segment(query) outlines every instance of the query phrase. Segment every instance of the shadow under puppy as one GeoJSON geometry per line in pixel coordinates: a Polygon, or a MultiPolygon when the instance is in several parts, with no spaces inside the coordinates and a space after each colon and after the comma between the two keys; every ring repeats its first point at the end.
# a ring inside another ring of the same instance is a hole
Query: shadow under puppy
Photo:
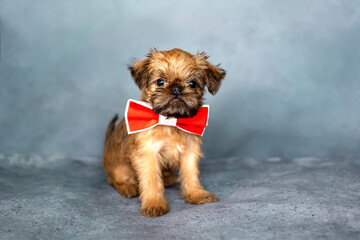
{"type": "MultiPolygon", "coordinates": [[[[164,186],[171,186],[177,184],[177,176],[173,173],[179,167],[179,179],[181,183],[181,194],[187,203],[198,204],[209,203],[218,201],[217,197],[204,189],[199,180],[199,173],[198,166],[199,160],[202,155],[201,146],[202,140],[200,135],[187,132],[172,126],[159,125],[144,131],[132,134],[128,134],[124,117],[115,128],[116,116],[109,124],[106,135],[103,163],[108,176],[108,183],[114,187],[122,196],[130,198],[140,194],[141,204],[141,213],[148,217],[161,216],[169,211],[169,207],[164,195],[164,186]]],[[[203,103],[203,97],[206,87],[213,96],[218,90],[222,80],[225,76],[225,71],[217,66],[210,64],[205,53],[199,53],[193,55],[180,49],[174,49],[169,51],[152,50],[145,59],[134,63],[129,69],[136,84],[142,92],[140,100],[150,104],[154,113],[170,118],[190,118],[196,116],[203,103]]]]}

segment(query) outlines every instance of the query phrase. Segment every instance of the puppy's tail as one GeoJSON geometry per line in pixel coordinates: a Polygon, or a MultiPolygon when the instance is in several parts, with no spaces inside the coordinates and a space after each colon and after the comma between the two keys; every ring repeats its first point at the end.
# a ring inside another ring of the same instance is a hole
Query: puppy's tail
{"type": "Polygon", "coordinates": [[[105,137],[105,143],[111,135],[115,128],[115,124],[118,119],[118,115],[116,114],[112,119],[108,125],[105,137]]]}

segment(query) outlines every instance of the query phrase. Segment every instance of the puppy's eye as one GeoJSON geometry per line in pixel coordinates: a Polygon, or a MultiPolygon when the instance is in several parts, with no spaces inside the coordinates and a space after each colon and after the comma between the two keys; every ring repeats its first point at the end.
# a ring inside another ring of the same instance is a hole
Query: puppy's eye
{"type": "Polygon", "coordinates": [[[156,82],[157,86],[161,87],[164,86],[165,82],[165,80],[161,78],[157,79],[156,82]]]}
{"type": "Polygon", "coordinates": [[[188,84],[190,88],[195,88],[199,85],[194,81],[190,81],[188,84]]]}

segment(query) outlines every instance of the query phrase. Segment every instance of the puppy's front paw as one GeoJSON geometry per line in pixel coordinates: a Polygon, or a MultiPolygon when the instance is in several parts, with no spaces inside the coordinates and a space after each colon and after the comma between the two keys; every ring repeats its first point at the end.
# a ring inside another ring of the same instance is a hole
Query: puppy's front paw
{"type": "Polygon", "coordinates": [[[157,217],[165,214],[169,211],[169,207],[168,203],[164,200],[155,200],[149,201],[144,202],[141,207],[141,212],[144,216],[149,217],[157,217]]]}
{"type": "Polygon", "coordinates": [[[201,190],[197,189],[190,192],[185,195],[185,202],[187,203],[196,204],[200,204],[211,203],[219,201],[219,200],[216,195],[212,194],[212,193],[205,190],[201,190]]]}

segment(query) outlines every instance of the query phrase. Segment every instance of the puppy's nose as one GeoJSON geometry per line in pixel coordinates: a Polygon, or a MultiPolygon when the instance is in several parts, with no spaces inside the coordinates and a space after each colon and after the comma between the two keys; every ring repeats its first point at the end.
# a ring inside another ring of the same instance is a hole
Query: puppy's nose
{"type": "Polygon", "coordinates": [[[172,93],[176,95],[180,95],[183,89],[180,85],[177,84],[173,86],[172,89],[172,93]]]}

